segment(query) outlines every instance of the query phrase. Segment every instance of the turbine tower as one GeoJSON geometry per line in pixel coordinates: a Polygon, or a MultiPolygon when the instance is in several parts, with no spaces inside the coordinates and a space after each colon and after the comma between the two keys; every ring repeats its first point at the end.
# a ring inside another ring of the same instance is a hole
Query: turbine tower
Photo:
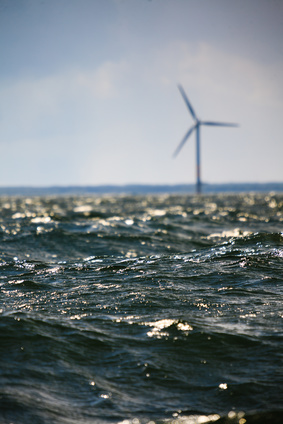
{"type": "Polygon", "coordinates": [[[172,157],[176,157],[186,142],[189,137],[195,129],[196,133],[196,191],[199,195],[201,192],[201,178],[200,155],[200,128],[203,124],[203,126],[217,126],[232,127],[236,127],[239,125],[237,124],[224,123],[216,122],[202,121],[198,119],[192,106],[181,85],[178,86],[178,87],[183,98],[195,122],[195,123],[188,131],[185,135],[175,151],[172,157]]]}

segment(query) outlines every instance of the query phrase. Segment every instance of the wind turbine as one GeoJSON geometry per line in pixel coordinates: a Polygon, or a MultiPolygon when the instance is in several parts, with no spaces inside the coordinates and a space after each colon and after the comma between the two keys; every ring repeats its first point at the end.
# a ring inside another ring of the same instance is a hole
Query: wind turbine
{"type": "Polygon", "coordinates": [[[183,98],[195,122],[195,123],[188,131],[185,135],[175,151],[172,157],[176,157],[186,142],[189,137],[195,129],[196,133],[196,190],[199,195],[201,192],[201,182],[200,151],[200,128],[203,124],[203,126],[217,126],[232,127],[236,127],[239,125],[237,124],[224,123],[216,122],[202,121],[198,119],[192,106],[181,85],[177,85],[183,98]]]}

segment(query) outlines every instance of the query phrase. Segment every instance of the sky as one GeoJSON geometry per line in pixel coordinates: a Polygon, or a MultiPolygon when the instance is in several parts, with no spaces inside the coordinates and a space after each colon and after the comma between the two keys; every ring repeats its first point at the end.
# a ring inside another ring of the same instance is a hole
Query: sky
{"type": "Polygon", "coordinates": [[[163,184],[194,183],[196,171],[196,146],[194,133],[174,160],[172,155],[185,134],[194,122],[176,86],[182,85],[199,119],[240,124],[237,128],[201,127],[201,147],[202,181],[210,183],[250,182],[283,182],[283,0],[12,0],[0,0],[0,186],[25,186],[127,184],[163,184]]]}

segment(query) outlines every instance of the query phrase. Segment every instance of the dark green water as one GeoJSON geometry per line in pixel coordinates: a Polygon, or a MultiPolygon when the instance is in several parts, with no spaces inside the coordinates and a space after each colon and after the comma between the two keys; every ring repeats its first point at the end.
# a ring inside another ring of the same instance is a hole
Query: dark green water
{"type": "Polygon", "coordinates": [[[283,423],[283,302],[283,194],[240,195],[181,196],[59,197],[0,197],[0,423],[54,423],[71,424],[110,423],[137,424],[154,423],[199,424],[207,422],[226,423],[283,423]]]}

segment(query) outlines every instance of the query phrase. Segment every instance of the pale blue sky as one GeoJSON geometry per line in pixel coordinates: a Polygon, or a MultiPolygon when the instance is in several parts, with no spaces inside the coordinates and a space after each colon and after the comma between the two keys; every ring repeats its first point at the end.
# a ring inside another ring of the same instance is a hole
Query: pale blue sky
{"type": "Polygon", "coordinates": [[[196,112],[200,119],[240,123],[240,128],[204,128],[201,133],[202,179],[207,182],[256,182],[283,181],[283,82],[283,1],[277,0],[0,0],[0,185],[50,185],[126,183],[193,183],[195,179],[195,137],[191,137],[176,159],[172,159],[173,152],[193,121],[177,88],[178,83],[182,84],[196,112]]]}

